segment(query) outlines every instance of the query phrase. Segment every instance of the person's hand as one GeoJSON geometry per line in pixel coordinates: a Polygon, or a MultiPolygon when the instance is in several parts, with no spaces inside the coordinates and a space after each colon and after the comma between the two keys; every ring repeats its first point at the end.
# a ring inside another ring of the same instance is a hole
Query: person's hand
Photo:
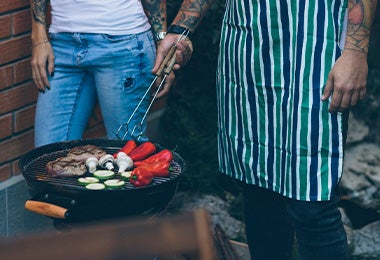
{"type": "Polygon", "coordinates": [[[329,108],[329,112],[342,112],[352,106],[356,105],[358,101],[364,99],[366,92],[366,82],[368,74],[367,54],[358,51],[350,50],[344,50],[342,54],[337,60],[329,74],[321,100],[326,101],[331,96],[332,96],[329,108]]]}
{"type": "Polygon", "coordinates": [[[46,43],[44,44],[40,44],[33,47],[31,63],[32,67],[32,76],[35,83],[37,87],[40,92],[45,92],[46,88],[50,89],[50,82],[49,84],[47,73],[51,76],[54,71],[54,54],[50,43],[46,43]]]}
{"type": "MultiPolygon", "coordinates": [[[[173,71],[179,70],[191,59],[193,48],[191,41],[187,38],[176,42],[181,35],[173,34],[167,34],[163,40],[159,42],[157,49],[156,59],[155,64],[152,70],[152,74],[156,74],[162,62],[172,46],[176,44],[175,61],[172,72],[167,76],[160,91],[157,95],[157,98],[161,97],[165,95],[169,92],[170,88],[173,84],[175,79],[175,75],[173,71]]],[[[161,84],[162,77],[157,80],[157,84],[161,84]]]]}

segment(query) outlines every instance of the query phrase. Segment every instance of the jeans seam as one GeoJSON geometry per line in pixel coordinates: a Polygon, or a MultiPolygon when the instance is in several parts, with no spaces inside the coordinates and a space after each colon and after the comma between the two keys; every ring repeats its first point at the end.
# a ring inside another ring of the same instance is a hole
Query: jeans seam
{"type": "Polygon", "coordinates": [[[76,112],[78,105],[78,101],[80,94],[82,90],[84,79],[84,78],[88,75],[84,74],[79,84],[79,86],[78,91],[77,91],[75,100],[71,115],[70,116],[68,127],[68,130],[66,134],[66,139],[68,139],[71,133],[71,128],[73,120],[74,114],[76,112]]]}

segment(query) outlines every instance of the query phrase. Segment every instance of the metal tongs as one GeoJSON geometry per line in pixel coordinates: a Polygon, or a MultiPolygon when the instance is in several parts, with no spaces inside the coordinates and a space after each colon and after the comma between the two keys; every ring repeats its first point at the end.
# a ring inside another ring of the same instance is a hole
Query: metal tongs
{"type": "Polygon", "coordinates": [[[157,95],[161,89],[165,82],[166,77],[170,74],[176,61],[175,55],[177,43],[181,40],[186,38],[189,33],[189,30],[185,30],[179,37],[177,40],[169,50],[162,63],[157,71],[153,80],[145,93],[126,123],[120,125],[116,133],[117,138],[124,140],[129,132],[131,136],[138,141],[143,133],[142,125],[151,107],[154,102],[157,95]],[[141,105],[146,96],[151,90],[151,89],[155,84],[157,80],[162,77],[161,81],[155,92],[143,117],[141,121],[133,127],[132,132],[129,131],[129,126],[130,122],[135,115],[137,110],[141,105]],[[122,136],[121,131],[125,125],[126,130],[122,136]],[[133,137],[135,133],[137,138],[133,137]]]}

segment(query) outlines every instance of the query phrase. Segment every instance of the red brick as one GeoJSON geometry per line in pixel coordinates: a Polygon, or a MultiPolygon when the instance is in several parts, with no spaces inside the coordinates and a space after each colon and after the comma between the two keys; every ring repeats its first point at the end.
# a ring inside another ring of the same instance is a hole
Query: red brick
{"type": "Polygon", "coordinates": [[[13,82],[13,67],[12,65],[8,65],[10,66],[0,67],[0,89],[2,89],[11,86],[13,82]]]}
{"type": "Polygon", "coordinates": [[[3,38],[9,37],[11,34],[11,25],[10,20],[11,22],[10,16],[3,16],[1,17],[0,18],[0,25],[1,23],[0,30],[0,39],[3,38]]]}
{"type": "Polygon", "coordinates": [[[25,36],[11,39],[0,43],[0,64],[4,64],[10,62],[30,56],[31,52],[31,43],[30,34],[25,36]]]}
{"type": "Polygon", "coordinates": [[[31,60],[29,59],[27,59],[16,63],[14,66],[14,82],[12,83],[19,83],[28,80],[32,79],[31,60]]]}
{"type": "Polygon", "coordinates": [[[0,118],[0,138],[4,138],[10,136],[12,133],[12,114],[8,114],[1,117],[0,118]]]}
{"type": "Polygon", "coordinates": [[[12,175],[15,176],[22,174],[21,173],[21,171],[18,164],[19,162],[19,160],[15,160],[17,161],[13,161],[12,164],[12,175]]]}
{"type": "Polygon", "coordinates": [[[29,0],[1,0],[0,3],[0,13],[14,10],[19,9],[24,7],[28,7],[30,3],[29,0]]]}
{"type": "Polygon", "coordinates": [[[37,96],[38,92],[33,82],[29,82],[18,87],[13,88],[6,91],[0,92],[0,97],[1,103],[0,110],[0,114],[5,113],[22,108],[22,107],[35,103],[37,99],[37,96]]]}
{"type": "Polygon", "coordinates": [[[35,106],[35,105],[28,107],[15,112],[14,113],[14,132],[16,133],[32,127],[34,126],[35,106]]]}
{"type": "Polygon", "coordinates": [[[9,139],[0,143],[0,165],[2,162],[14,160],[18,158],[27,152],[34,148],[34,131],[31,130],[21,135],[16,135],[9,139]]]}
{"type": "Polygon", "coordinates": [[[3,181],[4,181],[10,178],[12,174],[11,173],[12,167],[11,169],[11,165],[10,163],[2,166],[0,166],[0,182],[3,181]]]}
{"type": "Polygon", "coordinates": [[[23,11],[15,13],[14,13],[12,17],[13,27],[13,33],[14,35],[31,31],[31,17],[30,10],[28,9],[23,11]]]}

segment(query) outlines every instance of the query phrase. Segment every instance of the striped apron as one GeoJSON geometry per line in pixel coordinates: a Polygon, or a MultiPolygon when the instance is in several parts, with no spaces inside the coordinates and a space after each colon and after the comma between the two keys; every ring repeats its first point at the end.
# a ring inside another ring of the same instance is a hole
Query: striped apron
{"type": "Polygon", "coordinates": [[[335,61],[342,54],[339,45],[341,39],[347,6],[347,0],[227,0],[225,16],[223,20],[217,76],[219,170],[233,178],[271,190],[293,199],[308,201],[318,201],[330,199],[341,177],[343,156],[342,114],[328,112],[329,102],[322,102],[321,98],[328,75],[335,61]]]}

